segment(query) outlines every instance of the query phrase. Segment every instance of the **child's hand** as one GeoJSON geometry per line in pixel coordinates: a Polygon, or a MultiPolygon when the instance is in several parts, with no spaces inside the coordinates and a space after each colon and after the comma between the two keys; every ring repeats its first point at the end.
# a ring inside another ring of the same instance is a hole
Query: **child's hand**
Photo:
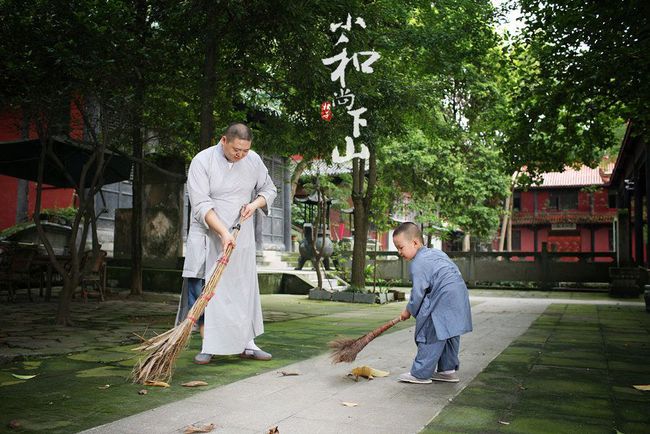
{"type": "Polygon", "coordinates": [[[408,320],[411,316],[410,312],[406,309],[401,313],[400,318],[403,321],[408,320]]]}

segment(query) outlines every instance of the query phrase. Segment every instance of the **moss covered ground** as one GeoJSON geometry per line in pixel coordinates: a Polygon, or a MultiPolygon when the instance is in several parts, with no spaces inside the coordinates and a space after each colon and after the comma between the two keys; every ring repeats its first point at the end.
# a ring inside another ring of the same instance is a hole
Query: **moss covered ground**
{"type": "MultiPolygon", "coordinates": [[[[138,301],[118,300],[103,302],[73,303],[74,327],[52,327],[56,304],[39,302],[0,305],[0,431],[51,433],[70,433],[95,426],[190,396],[208,388],[213,388],[283,366],[327,351],[327,342],[342,335],[359,336],[398,314],[405,303],[395,303],[383,306],[310,301],[303,296],[268,295],[262,297],[266,333],[257,340],[257,344],[274,355],[271,362],[242,360],[235,356],[217,357],[208,365],[200,366],[193,363],[193,356],[200,350],[200,337],[195,332],[187,350],[180,355],[170,388],[148,387],[130,383],[128,377],[136,358],[132,349],[139,340],[133,333],[150,335],[170,328],[173,324],[176,308],[175,299],[138,301]],[[183,382],[202,379],[208,386],[193,388],[180,387],[183,382]],[[144,396],[137,393],[144,389],[148,390],[144,396]],[[10,422],[17,428],[9,429],[10,422]]],[[[401,323],[395,329],[407,326],[401,323]]]]}
{"type": "Polygon", "coordinates": [[[422,432],[427,433],[461,432],[466,433],[623,433],[650,433],[650,392],[637,391],[633,385],[650,385],[650,316],[642,306],[571,305],[556,304],[550,306],[532,325],[529,329],[487,366],[422,432]]]}

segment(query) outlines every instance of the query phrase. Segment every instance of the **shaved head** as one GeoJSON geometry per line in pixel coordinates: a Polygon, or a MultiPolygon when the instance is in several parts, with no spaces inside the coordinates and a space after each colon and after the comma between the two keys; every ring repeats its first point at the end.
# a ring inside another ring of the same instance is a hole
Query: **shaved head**
{"type": "Polygon", "coordinates": [[[252,141],[252,132],[250,128],[246,125],[240,122],[236,122],[229,125],[224,134],[228,141],[232,141],[234,139],[238,139],[250,142],[252,141]]]}
{"type": "Polygon", "coordinates": [[[419,228],[415,223],[411,222],[402,223],[394,230],[393,235],[395,237],[401,235],[405,240],[409,241],[414,240],[418,240],[424,246],[424,242],[421,230],[419,228]]]}

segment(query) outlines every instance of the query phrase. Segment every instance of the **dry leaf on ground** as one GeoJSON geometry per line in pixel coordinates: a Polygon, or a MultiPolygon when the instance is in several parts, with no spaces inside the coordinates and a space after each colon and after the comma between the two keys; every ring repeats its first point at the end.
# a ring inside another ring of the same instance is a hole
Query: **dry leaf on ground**
{"type": "Polygon", "coordinates": [[[275,427],[270,428],[267,434],[280,434],[278,427],[279,426],[275,426],[275,427]]]}
{"type": "Polygon", "coordinates": [[[106,385],[98,386],[98,389],[108,389],[110,386],[110,384],[104,384],[106,385]]]}
{"type": "Polygon", "coordinates": [[[144,382],[145,387],[146,386],[165,387],[169,387],[171,386],[167,383],[162,381],[152,381],[148,380],[144,382]]]}
{"type": "Polygon", "coordinates": [[[202,425],[198,426],[194,425],[190,425],[184,429],[184,434],[201,433],[205,433],[210,432],[214,430],[215,426],[214,424],[209,424],[207,425],[202,425]]]}
{"type": "Polygon", "coordinates": [[[634,385],[633,387],[638,390],[643,391],[650,391],[650,385],[634,385]]]}
{"type": "Polygon", "coordinates": [[[297,376],[302,375],[298,372],[294,372],[282,371],[278,371],[278,372],[282,377],[287,376],[297,376]]]}
{"type": "Polygon", "coordinates": [[[358,403],[352,402],[341,402],[341,404],[347,407],[354,407],[358,406],[358,403]]]}
{"type": "Polygon", "coordinates": [[[185,387],[190,387],[207,386],[208,384],[207,382],[195,380],[196,381],[192,381],[181,384],[185,387]]]}
{"type": "Polygon", "coordinates": [[[145,389],[140,389],[142,390],[138,391],[138,394],[141,395],[145,395],[149,392],[145,389]]]}
{"type": "Polygon", "coordinates": [[[389,375],[389,372],[380,370],[364,365],[365,366],[354,367],[349,375],[355,377],[355,380],[358,380],[359,377],[364,377],[370,380],[376,377],[385,377],[389,375]]]}
{"type": "Polygon", "coordinates": [[[499,421],[500,424],[506,425],[510,425],[510,422],[503,421],[499,421]]]}
{"type": "Polygon", "coordinates": [[[18,379],[24,380],[28,380],[33,378],[37,376],[35,375],[28,375],[10,374],[14,377],[18,379]]]}

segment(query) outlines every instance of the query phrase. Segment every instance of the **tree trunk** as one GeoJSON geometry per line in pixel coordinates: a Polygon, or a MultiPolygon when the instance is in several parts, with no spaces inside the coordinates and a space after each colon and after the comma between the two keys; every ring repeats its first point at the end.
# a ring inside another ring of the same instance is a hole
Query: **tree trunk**
{"type": "Polygon", "coordinates": [[[291,176],[291,202],[292,204],[294,199],[299,180],[302,174],[308,166],[308,162],[304,158],[297,163],[291,176]]]}
{"type": "Polygon", "coordinates": [[[508,215],[510,216],[508,220],[507,233],[507,251],[511,252],[512,250],[512,220],[513,210],[514,200],[510,200],[510,207],[508,211],[508,215]]]}
{"type": "MultiPolygon", "coordinates": [[[[131,265],[132,273],[130,296],[141,296],[143,291],[142,280],[142,238],[144,222],[144,187],[143,166],[141,162],[144,158],[143,129],[143,118],[145,87],[145,83],[143,75],[144,69],[141,63],[135,66],[133,111],[132,113],[131,138],[134,161],[134,166],[131,227],[131,265]]],[[[145,0],[136,0],[136,7],[135,30],[137,32],[142,47],[145,47],[146,39],[147,4],[145,0]]]]}
{"type": "Polygon", "coordinates": [[[506,199],[504,207],[504,212],[501,223],[500,232],[498,251],[503,251],[504,249],[507,232],[509,217],[510,202],[512,197],[510,194],[506,199]]]}
{"type": "Polygon", "coordinates": [[[200,99],[200,128],[199,143],[200,149],[206,149],[212,145],[215,133],[214,110],[214,101],[216,90],[216,57],[217,35],[217,12],[215,7],[217,2],[207,0],[204,4],[204,10],[206,15],[205,46],[202,81],[199,93],[200,99]]]}
{"type": "Polygon", "coordinates": [[[376,154],[373,147],[369,147],[370,152],[369,161],[369,170],[367,184],[365,188],[365,161],[358,158],[353,159],[353,186],[352,197],[354,208],[354,241],[352,261],[352,268],[351,285],[356,288],[361,289],[365,288],[365,275],[366,251],[368,236],[368,227],[369,209],[372,204],[372,200],[376,183],[376,154]]]}

